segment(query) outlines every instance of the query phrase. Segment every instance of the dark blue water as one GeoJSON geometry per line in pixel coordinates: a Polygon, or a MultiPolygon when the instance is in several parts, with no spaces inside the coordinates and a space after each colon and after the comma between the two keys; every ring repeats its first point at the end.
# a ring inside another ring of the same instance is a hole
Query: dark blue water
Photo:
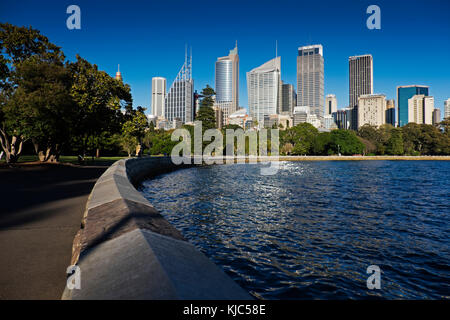
{"type": "Polygon", "coordinates": [[[379,298],[394,299],[450,298],[450,234],[449,221],[450,161],[332,161],[326,162],[282,162],[279,172],[272,176],[260,175],[260,164],[238,164],[191,168],[173,172],[142,183],[141,192],[192,243],[220,266],[240,285],[258,298],[271,299],[356,299],[379,298]],[[380,290],[369,290],[366,285],[368,265],[377,265],[382,269],[380,290]]]}

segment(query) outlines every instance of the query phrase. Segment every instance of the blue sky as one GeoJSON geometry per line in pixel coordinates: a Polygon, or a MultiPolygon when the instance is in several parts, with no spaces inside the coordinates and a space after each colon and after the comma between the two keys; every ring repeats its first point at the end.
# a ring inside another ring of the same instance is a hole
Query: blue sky
{"type": "Polygon", "coordinates": [[[69,60],[74,60],[77,53],[113,76],[119,63],[124,81],[130,84],[135,106],[141,105],[150,109],[151,78],[155,76],[167,77],[169,87],[184,62],[185,44],[193,48],[193,72],[196,90],[200,91],[207,83],[214,87],[214,63],[217,57],[227,55],[237,39],[240,58],[240,105],[247,107],[246,72],[275,57],[275,41],[278,40],[278,54],[281,58],[283,81],[296,85],[296,58],[298,46],[321,43],[324,47],[325,73],[325,94],[334,93],[338,99],[338,108],[348,106],[348,56],[372,53],[374,61],[374,92],[386,94],[388,99],[396,98],[396,86],[415,84],[430,85],[430,95],[435,96],[435,105],[443,110],[443,101],[450,97],[450,0],[409,1],[405,0],[377,1],[356,0],[348,1],[257,0],[223,1],[216,0],[194,1],[180,0],[136,1],[70,0],[10,1],[0,0],[0,21],[37,28],[53,42],[61,47],[69,60]],[[67,30],[66,25],[66,7],[75,3],[81,7],[81,30],[67,30]],[[376,3],[381,9],[381,30],[369,30],[366,26],[366,7],[376,3]]]}

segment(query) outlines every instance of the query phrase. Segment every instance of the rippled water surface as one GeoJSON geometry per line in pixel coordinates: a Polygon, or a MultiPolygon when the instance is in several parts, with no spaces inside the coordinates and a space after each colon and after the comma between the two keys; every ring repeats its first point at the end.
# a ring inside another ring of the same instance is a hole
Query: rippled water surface
{"type": "Polygon", "coordinates": [[[260,164],[237,164],[190,168],[169,173],[143,183],[141,190],[146,198],[192,243],[220,266],[239,284],[257,298],[280,299],[404,298],[450,298],[450,236],[449,219],[450,161],[332,161],[326,162],[281,162],[279,173],[271,176],[260,175],[260,164]],[[366,286],[366,270],[369,265],[378,265],[382,270],[380,290],[368,290],[366,286]]]}

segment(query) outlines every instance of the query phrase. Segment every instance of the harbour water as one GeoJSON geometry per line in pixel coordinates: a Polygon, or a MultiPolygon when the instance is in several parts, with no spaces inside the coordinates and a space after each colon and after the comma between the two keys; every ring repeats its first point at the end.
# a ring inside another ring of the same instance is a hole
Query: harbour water
{"type": "Polygon", "coordinates": [[[269,176],[260,175],[260,164],[237,164],[196,167],[172,172],[144,182],[139,191],[192,243],[216,263],[241,286],[257,298],[266,299],[445,299],[450,299],[450,205],[450,161],[318,161],[314,162],[281,162],[279,173],[269,176]],[[368,290],[366,281],[369,276],[366,271],[371,264],[381,268],[381,289],[368,290]]]}

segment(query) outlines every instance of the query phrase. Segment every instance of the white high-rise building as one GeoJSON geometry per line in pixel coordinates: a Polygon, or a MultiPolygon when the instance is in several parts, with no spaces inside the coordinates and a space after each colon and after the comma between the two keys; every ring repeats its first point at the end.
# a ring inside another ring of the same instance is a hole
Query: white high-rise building
{"type": "Polygon", "coordinates": [[[172,124],[174,119],[182,123],[194,122],[194,81],[192,78],[192,56],[188,59],[186,54],[185,62],[171,86],[165,100],[165,104],[164,117],[172,124]]]}
{"type": "Polygon", "coordinates": [[[330,115],[335,112],[337,112],[337,99],[335,95],[333,94],[329,94],[326,96],[325,105],[325,115],[330,115]]]}
{"type": "Polygon", "coordinates": [[[248,102],[250,115],[254,120],[258,121],[259,128],[264,126],[264,116],[268,116],[278,114],[280,100],[281,100],[281,57],[277,57],[256,68],[247,73],[248,102]]]}
{"type": "Polygon", "coordinates": [[[415,95],[408,100],[408,123],[413,122],[419,124],[433,124],[434,99],[434,97],[427,96],[423,95],[415,95]]]}
{"type": "Polygon", "coordinates": [[[313,45],[309,46],[298,47],[297,66],[297,106],[309,106],[311,113],[315,114],[319,117],[323,117],[324,111],[324,66],[323,49],[322,45],[313,45]]]}
{"type": "Polygon", "coordinates": [[[444,102],[444,118],[449,118],[450,116],[450,98],[445,101],[444,102]]]}
{"type": "Polygon", "coordinates": [[[236,47],[230,51],[228,56],[218,58],[215,64],[215,81],[216,103],[217,106],[222,109],[223,115],[225,122],[229,116],[238,110],[239,104],[239,60],[237,44],[236,42],[236,47]]]}
{"type": "Polygon", "coordinates": [[[374,95],[360,95],[358,99],[358,129],[364,125],[367,124],[375,126],[380,126],[386,123],[386,95],[372,94],[374,95]]]}
{"type": "Polygon", "coordinates": [[[151,103],[152,111],[152,115],[157,116],[155,117],[163,118],[165,115],[165,111],[166,85],[166,78],[160,77],[153,77],[152,80],[152,99],[151,103]]]}

